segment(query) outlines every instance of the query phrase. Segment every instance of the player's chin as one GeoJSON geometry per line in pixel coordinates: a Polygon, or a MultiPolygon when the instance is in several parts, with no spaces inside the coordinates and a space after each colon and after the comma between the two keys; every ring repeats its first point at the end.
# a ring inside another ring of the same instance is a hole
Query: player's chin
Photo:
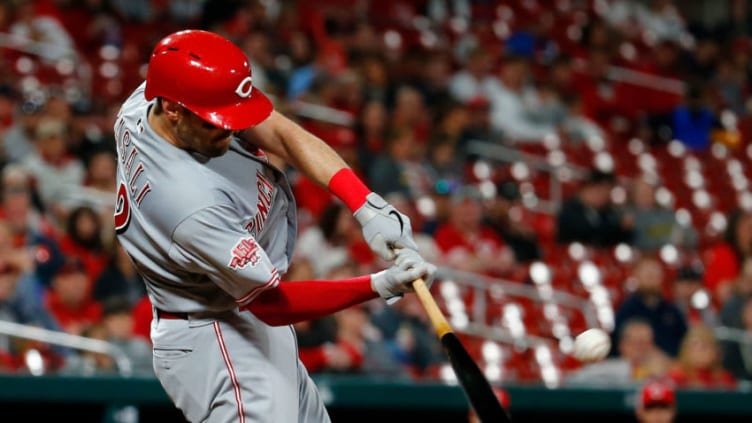
{"type": "Polygon", "coordinates": [[[205,152],[204,155],[211,158],[212,157],[217,157],[221,156],[225,154],[229,151],[229,144],[225,146],[213,146],[212,148],[206,149],[209,150],[205,152]]]}
{"type": "Polygon", "coordinates": [[[204,146],[204,150],[203,154],[208,157],[218,157],[223,155],[228,152],[230,147],[231,137],[225,138],[227,139],[218,140],[214,142],[209,145],[204,146]]]}

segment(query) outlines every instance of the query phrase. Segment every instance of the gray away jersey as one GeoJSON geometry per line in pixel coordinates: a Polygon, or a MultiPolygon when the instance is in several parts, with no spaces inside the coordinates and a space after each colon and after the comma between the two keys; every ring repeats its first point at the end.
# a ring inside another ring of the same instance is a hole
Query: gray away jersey
{"type": "Polygon", "coordinates": [[[155,133],[148,123],[147,114],[152,102],[145,101],[143,83],[124,103],[115,122],[118,163],[117,171],[118,185],[115,224],[119,240],[144,278],[151,302],[156,308],[176,312],[225,311],[248,303],[265,290],[275,288],[288,267],[296,235],[296,222],[294,198],[284,174],[268,164],[263,153],[252,148],[245,149],[239,139],[233,139],[229,152],[222,156],[210,159],[175,147],[155,133]]]}

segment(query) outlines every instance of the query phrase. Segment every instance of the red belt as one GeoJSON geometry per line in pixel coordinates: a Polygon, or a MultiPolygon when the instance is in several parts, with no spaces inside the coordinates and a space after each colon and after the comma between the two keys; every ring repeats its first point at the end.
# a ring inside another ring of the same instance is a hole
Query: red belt
{"type": "Polygon", "coordinates": [[[169,312],[158,309],[156,309],[157,318],[162,319],[183,320],[187,320],[188,318],[188,313],[174,312],[169,312]]]}

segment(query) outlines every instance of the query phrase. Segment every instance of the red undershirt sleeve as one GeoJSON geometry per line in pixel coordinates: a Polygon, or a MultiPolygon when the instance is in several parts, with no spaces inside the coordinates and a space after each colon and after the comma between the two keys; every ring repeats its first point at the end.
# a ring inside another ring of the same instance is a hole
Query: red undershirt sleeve
{"type": "Polygon", "coordinates": [[[299,347],[299,357],[308,371],[312,373],[318,372],[326,367],[326,356],[324,350],[325,346],[318,346],[314,347],[299,347]]]}
{"type": "Polygon", "coordinates": [[[379,297],[371,288],[370,274],[349,279],[339,280],[327,280],[293,281],[281,283],[274,289],[267,290],[258,295],[251,303],[241,308],[249,311],[264,322],[272,326],[282,326],[323,317],[352,306],[379,297]]]}

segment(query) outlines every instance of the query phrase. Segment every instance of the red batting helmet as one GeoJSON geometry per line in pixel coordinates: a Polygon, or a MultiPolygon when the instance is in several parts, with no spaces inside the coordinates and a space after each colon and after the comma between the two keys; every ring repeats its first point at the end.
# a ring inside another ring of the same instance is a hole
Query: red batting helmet
{"type": "Polygon", "coordinates": [[[638,407],[647,408],[655,406],[670,407],[674,407],[676,403],[675,392],[672,382],[660,380],[652,380],[647,383],[641,388],[638,407]]]}
{"type": "Polygon", "coordinates": [[[185,30],[168,35],[157,44],[152,53],[147,72],[145,94],[147,101],[157,97],[163,97],[178,103],[213,125],[229,130],[240,130],[254,126],[268,117],[273,109],[271,102],[263,93],[253,87],[250,61],[241,49],[230,41],[214,33],[198,30],[185,30]]]}

